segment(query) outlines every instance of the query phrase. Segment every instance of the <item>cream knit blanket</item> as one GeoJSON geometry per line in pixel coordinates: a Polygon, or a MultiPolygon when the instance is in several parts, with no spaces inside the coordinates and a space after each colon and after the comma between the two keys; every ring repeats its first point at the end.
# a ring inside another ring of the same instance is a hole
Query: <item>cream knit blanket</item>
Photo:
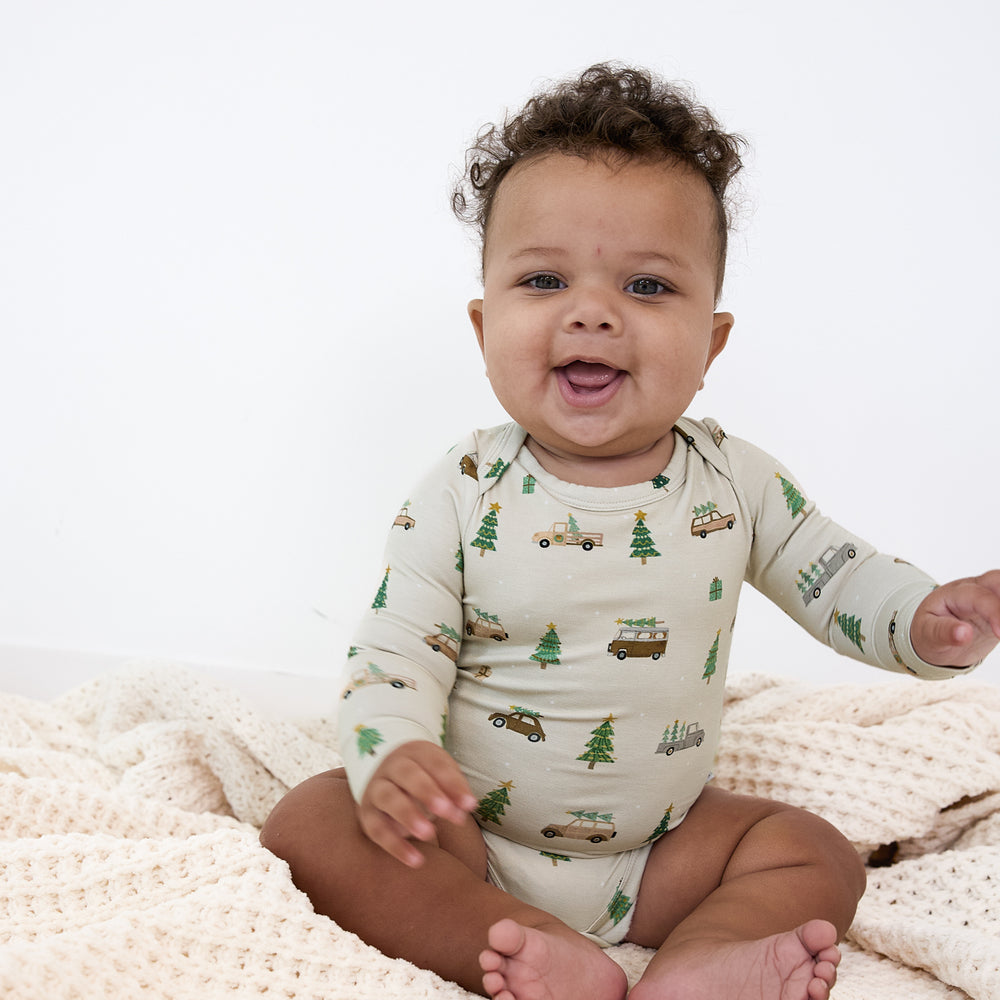
{"type": "MultiPolygon", "coordinates": [[[[106,675],[48,704],[0,695],[0,995],[8,1000],[168,1000],[260,995],[291,1000],[383,1000],[394,997],[466,1000],[472,995],[430,973],[385,957],[313,910],[291,883],[286,866],[257,845],[257,829],[278,797],[291,785],[337,763],[331,723],[271,721],[234,694],[183,670],[149,667],[106,675]]],[[[1000,999],[1000,689],[964,679],[943,683],[900,682],[820,689],[753,676],[730,684],[717,780],[724,786],[804,805],[836,823],[866,856],[875,846],[899,843],[894,866],[870,869],[870,886],[848,940],[836,1000],[1000,999]]],[[[627,944],[610,951],[635,980],[651,953],[627,944]]]]}

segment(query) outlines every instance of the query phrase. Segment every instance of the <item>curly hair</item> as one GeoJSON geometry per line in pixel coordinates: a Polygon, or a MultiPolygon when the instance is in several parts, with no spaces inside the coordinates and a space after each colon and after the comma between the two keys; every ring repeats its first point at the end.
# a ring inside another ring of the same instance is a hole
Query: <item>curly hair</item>
{"type": "Polygon", "coordinates": [[[577,78],[560,82],[530,98],[518,115],[507,116],[502,125],[485,125],[467,152],[465,174],[452,193],[452,208],[457,216],[476,230],[483,254],[496,195],[504,178],[517,163],[550,153],[681,163],[699,173],[709,185],[716,207],[718,262],[716,293],[721,292],[731,220],[726,188],[742,166],[741,150],[746,144],[741,136],[724,132],[713,115],[685,87],[661,80],[645,70],[603,62],[587,69],[577,78]]]}

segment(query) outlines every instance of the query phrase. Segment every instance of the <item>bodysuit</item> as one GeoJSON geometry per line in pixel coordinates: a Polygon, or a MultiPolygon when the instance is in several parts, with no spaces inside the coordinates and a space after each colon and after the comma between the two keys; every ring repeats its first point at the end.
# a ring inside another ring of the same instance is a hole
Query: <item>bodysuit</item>
{"type": "Polygon", "coordinates": [[[679,824],[709,779],[719,739],[725,677],[742,582],[750,582],[812,634],[840,652],[885,668],[927,677],[952,677],[957,671],[921,662],[909,643],[910,618],[935,583],[917,568],[887,556],[820,513],[788,470],[748,442],[726,436],[716,422],[682,419],[675,428],[676,446],[666,469],[651,481],[619,488],[587,487],[563,482],[542,469],[525,445],[525,431],[514,423],[474,433],[449,452],[412,493],[392,525],[381,582],[348,656],[339,719],[340,745],[353,794],[357,800],[386,754],[411,739],[439,741],[457,760],[479,802],[476,815],[487,842],[491,881],[608,945],[624,938],[648,849],[661,834],[679,824]]]}

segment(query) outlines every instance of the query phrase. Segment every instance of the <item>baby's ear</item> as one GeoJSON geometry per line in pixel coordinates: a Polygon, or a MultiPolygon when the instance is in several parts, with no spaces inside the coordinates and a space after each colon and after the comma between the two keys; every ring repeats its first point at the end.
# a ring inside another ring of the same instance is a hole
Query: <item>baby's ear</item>
{"type": "Polygon", "coordinates": [[[474,328],[481,352],[484,351],[483,310],[483,299],[473,299],[468,303],[467,310],[470,320],[474,328]]]}
{"type": "Polygon", "coordinates": [[[727,312],[714,313],[710,347],[705,368],[706,372],[714,360],[722,351],[726,345],[731,330],[735,322],[734,316],[727,312]]]}

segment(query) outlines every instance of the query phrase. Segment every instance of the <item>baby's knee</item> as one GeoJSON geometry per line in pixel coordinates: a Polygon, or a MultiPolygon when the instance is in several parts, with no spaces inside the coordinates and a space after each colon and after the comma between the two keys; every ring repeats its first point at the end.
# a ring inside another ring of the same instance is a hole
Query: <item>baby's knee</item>
{"type": "Polygon", "coordinates": [[[768,844],[768,850],[778,852],[785,866],[808,865],[828,872],[830,878],[857,902],[863,896],[867,882],[867,874],[861,857],[849,840],[831,823],[814,813],[792,806],[780,806],[760,824],[761,840],[768,844]]]}
{"type": "Polygon", "coordinates": [[[260,830],[259,839],[263,847],[292,866],[314,855],[325,844],[329,845],[332,828],[342,826],[348,817],[353,817],[354,805],[343,769],[338,769],[313,776],[290,790],[273,808],[260,830]]]}

